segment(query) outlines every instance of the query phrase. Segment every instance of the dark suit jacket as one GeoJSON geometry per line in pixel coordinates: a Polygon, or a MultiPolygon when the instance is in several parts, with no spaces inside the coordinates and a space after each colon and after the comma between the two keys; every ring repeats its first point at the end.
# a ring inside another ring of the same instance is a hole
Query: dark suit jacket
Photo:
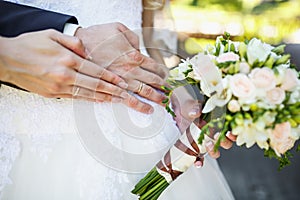
{"type": "MultiPolygon", "coordinates": [[[[62,32],[64,27],[65,23],[72,23],[76,24],[78,23],[76,18],[72,16],[44,10],[24,5],[18,4],[13,3],[0,0],[0,36],[9,37],[14,37],[20,34],[28,32],[43,30],[51,28],[62,32]]],[[[8,83],[3,83],[11,86],[16,87],[8,83]]],[[[4,82],[0,81],[0,85],[4,82]]]]}
{"type": "Polygon", "coordinates": [[[63,32],[64,24],[68,22],[77,24],[78,23],[76,18],[72,16],[44,10],[37,8],[32,7],[13,3],[0,0],[0,36],[9,37],[13,37],[26,32],[36,31],[43,30],[51,28],[63,32]]]}

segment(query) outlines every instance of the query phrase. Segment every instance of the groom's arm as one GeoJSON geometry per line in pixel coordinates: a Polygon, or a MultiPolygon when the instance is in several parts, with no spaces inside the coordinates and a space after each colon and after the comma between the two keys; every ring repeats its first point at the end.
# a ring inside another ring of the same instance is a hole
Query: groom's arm
{"type": "Polygon", "coordinates": [[[13,3],[0,0],[0,36],[10,37],[14,37],[23,33],[42,30],[49,29],[54,29],[58,31],[63,32],[66,23],[70,23],[77,24],[77,19],[73,16],[63,14],[45,10],[24,5],[18,4],[13,3]]]}

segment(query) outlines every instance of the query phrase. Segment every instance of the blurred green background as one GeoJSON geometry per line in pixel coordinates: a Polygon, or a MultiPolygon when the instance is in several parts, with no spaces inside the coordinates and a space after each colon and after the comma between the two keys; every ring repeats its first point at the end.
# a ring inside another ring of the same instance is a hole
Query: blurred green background
{"type": "Polygon", "coordinates": [[[248,38],[257,37],[268,43],[275,45],[281,43],[300,43],[300,0],[171,0],[170,3],[175,25],[177,32],[182,33],[190,37],[185,42],[185,49],[189,54],[193,54],[200,50],[193,44],[196,42],[202,46],[213,41],[217,35],[221,35],[226,31],[230,33],[235,39],[242,40],[248,38]]]}

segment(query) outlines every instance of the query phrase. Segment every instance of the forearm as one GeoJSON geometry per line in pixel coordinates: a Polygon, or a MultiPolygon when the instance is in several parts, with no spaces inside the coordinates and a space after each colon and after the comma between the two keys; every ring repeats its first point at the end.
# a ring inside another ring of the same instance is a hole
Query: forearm
{"type": "Polygon", "coordinates": [[[13,37],[19,35],[23,33],[42,30],[49,29],[54,29],[60,32],[63,32],[64,27],[66,23],[71,23],[78,24],[77,20],[75,17],[41,9],[19,4],[4,1],[0,1],[0,11],[1,15],[0,20],[0,36],[13,37]]]}

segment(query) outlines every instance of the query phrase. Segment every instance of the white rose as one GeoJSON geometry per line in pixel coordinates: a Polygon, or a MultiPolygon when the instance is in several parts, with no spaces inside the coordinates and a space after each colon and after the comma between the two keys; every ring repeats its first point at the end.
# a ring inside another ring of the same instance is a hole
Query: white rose
{"type": "Polygon", "coordinates": [[[265,67],[263,68],[256,68],[252,70],[249,76],[254,84],[258,89],[262,89],[265,91],[275,88],[276,84],[276,78],[274,72],[269,68],[265,67]]]}
{"type": "Polygon", "coordinates": [[[229,101],[229,102],[227,106],[229,110],[230,111],[234,113],[240,111],[240,107],[241,108],[237,100],[233,100],[229,101]]]}
{"type": "Polygon", "coordinates": [[[249,64],[252,65],[257,59],[260,63],[262,61],[265,61],[273,48],[272,46],[262,43],[261,40],[254,38],[253,39],[252,38],[247,46],[247,56],[249,64]]]}
{"type": "Polygon", "coordinates": [[[276,88],[269,90],[266,95],[266,99],[268,103],[273,104],[280,104],[284,101],[285,97],[285,93],[283,89],[276,87],[276,88]]]}
{"type": "Polygon", "coordinates": [[[216,58],[216,60],[218,63],[222,63],[232,61],[237,61],[239,60],[239,56],[236,54],[232,52],[229,52],[221,54],[216,58]]]}
{"type": "Polygon", "coordinates": [[[292,69],[286,69],[282,82],[281,88],[287,91],[293,91],[298,85],[299,87],[299,82],[300,82],[298,78],[298,74],[296,70],[292,69]]]}
{"type": "Polygon", "coordinates": [[[238,97],[239,98],[246,99],[248,98],[253,99],[255,96],[255,87],[254,85],[248,77],[244,74],[234,74],[230,79],[229,86],[234,96],[238,97]]]}

